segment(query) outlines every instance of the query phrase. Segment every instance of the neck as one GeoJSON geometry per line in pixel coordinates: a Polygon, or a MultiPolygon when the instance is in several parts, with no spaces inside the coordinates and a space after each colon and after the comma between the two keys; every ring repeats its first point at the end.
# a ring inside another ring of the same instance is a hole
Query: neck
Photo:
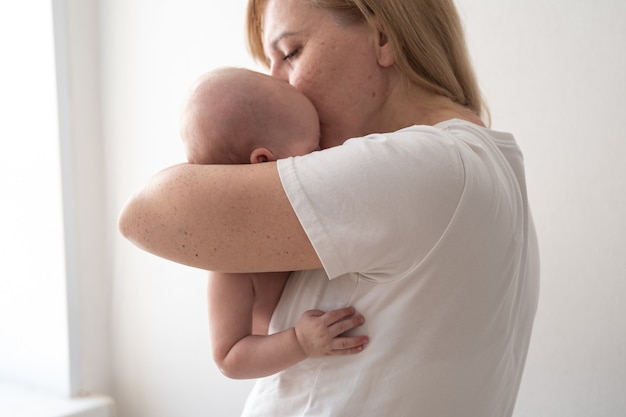
{"type": "Polygon", "coordinates": [[[481,126],[485,126],[480,117],[473,111],[466,107],[454,102],[447,97],[429,92],[423,88],[407,81],[399,80],[391,91],[386,104],[383,117],[390,122],[389,131],[394,131],[412,125],[433,125],[451,119],[461,119],[481,126]]]}

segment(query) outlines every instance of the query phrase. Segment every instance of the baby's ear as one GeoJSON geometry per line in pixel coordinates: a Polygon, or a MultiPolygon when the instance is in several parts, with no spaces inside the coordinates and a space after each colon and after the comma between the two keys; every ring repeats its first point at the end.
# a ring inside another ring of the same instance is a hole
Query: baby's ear
{"type": "Polygon", "coordinates": [[[276,159],[273,154],[269,149],[265,148],[255,148],[250,155],[250,162],[251,164],[271,161],[275,161],[276,159]]]}

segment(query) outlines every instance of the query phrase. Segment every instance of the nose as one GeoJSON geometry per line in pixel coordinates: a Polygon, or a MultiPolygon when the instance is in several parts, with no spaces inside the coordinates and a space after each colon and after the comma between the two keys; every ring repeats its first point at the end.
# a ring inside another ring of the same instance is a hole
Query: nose
{"type": "Polygon", "coordinates": [[[275,63],[277,62],[272,62],[270,66],[270,74],[271,76],[288,82],[289,80],[288,74],[285,70],[284,65],[280,65],[281,63],[282,62],[275,63]]]}

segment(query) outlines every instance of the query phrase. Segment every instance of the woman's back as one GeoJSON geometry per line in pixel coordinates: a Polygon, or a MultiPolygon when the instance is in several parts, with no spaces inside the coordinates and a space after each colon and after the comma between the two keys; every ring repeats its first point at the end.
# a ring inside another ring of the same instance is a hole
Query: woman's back
{"type": "Polygon", "coordinates": [[[370,343],[359,356],[308,360],[277,375],[259,381],[248,402],[244,415],[281,415],[279,409],[300,415],[349,416],[448,416],[510,416],[521,377],[536,308],[538,292],[538,263],[536,239],[528,210],[519,149],[510,135],[494,132],[457,120],[430,127],[411,127],[390,135],[376,135],[351,141],[325,155],[279,162],[281,178],[299,217],[332,280],[321,270],[293,274],[275,311],[270,332],[293,325],[301,312],[309,308],[330,309],[351,305],[366,317],[366,324],[357,331],[369,335],[370,343]],[[343,193],[326,184],[334,177],[333,165],[360,174],[343,193]],[[408,190],[398,198],[394,186],[408,190]],[[312,192],[323,182],[326,193],[312,192]]]}

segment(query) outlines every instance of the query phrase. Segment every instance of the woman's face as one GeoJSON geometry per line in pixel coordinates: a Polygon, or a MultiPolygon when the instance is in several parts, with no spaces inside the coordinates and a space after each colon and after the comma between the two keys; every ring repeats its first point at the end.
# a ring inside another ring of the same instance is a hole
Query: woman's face
{"type": "Polygon", "coordinates": [[[386,83],[377,60],[378,32],[365,22],[351,25],[340,25],[329,11],[313,7],[303,0],[269,0],[264,11],[263,40],[265,52],[270,64],[271,75],[286,80],[303,93],[313,102],[320,116],[321,136],[320,148],[326,148],[342,144],[348,138],[376,132],[380,108],[384,102],[386,93],[386,83]]]}

